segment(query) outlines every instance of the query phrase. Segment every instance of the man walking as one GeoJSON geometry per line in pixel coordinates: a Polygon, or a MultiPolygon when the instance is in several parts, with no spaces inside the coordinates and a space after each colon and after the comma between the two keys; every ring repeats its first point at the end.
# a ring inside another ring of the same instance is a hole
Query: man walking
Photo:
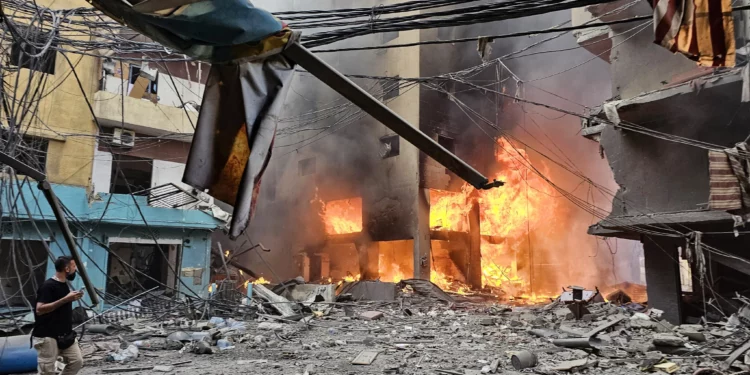
{"type": "Polygon", "coordinates": [[[66,366],[61,375],[74,375],[78,373],[83,364],[82,354],[78,345],[76,335],[72,328],[72,303],[82,298],[84,291],[70,291],[66,281],[72,281],[76,274],[76,264],[70,257],[62,256],[55,260],[55,275],[43,283],[38,290],[37,295],[35,314],[35,326],[33,332],[33,345],[38,353],[38,369],[40,375],[55,375],[55,366],[58,356],[62,356],[66,366]]]}

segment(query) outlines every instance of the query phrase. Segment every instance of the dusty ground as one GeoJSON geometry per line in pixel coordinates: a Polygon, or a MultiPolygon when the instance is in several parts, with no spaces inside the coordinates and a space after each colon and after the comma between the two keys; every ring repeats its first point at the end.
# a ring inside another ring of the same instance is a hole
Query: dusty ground
{"type": "MultiPolygon", "coordinates": [[[[743,332],[727,332],[722,325],[688,328],[701,333],[708,340],[703,343],[691,341],[677,332],[682,329],[660,324],[654,320],[631,321],[632,311],[602,303],[591,308],[597,313],[586,318],[587,322],[571,320],[566,308],[516,307],[509,313],[501,306],[490,304],[457,303],[451,307],[437,300],[423,300],[391,303],[358,303],[350,309],[348,318],[341,306],[332,309],[329,315],[308,322],[285,323],[268,328],[270,320],[247,321],[247,331],[224,334],[234,341],[235,348],[221,351],[213,347],[214,354],[194,354],[185,349],[140,350],[137,360],[126,363],[107,362],[104,350],[89,355],[81,374],[99,374],[110,368],[137,368],[191,361],[187,364],[174,366],[171,373],[212,375],[245,373],[262,374],[478,374],[492,371],[493,360],[499,362],[496,373],[514,373],[510,357],[515,351],[533,350],[538,358],[538,366],[521,371],[527,373],[562,373],[577,372],[603,374],[639,374],[639,367],[645,358],[664,358],[680,367],[677,374],[691,374],[698,368],[719,368],[720,362],[707,356],[694,357],[684,354],[704,346],[714,355],[724,355],[740,345],[747,337],[743,332]],[[602,341],[597,349],[571,349],[556,347],[551,341],[555,338],[581,336],[597,327],[619,318],[623,321],[595,336],[602,341]],[[352,360],[365,349],[380,352],[371,365],[352,365],[352,360]],[[677,336],[672,347],[655,347],[653,340],[658,334],[677,336]],[[563,362],[577,359],[588,359],[583,367],[566,370],[553,368],[563,362]],[[359,315],[368,311],[380,311],[385,314],[381,319],[369,321],[360,319],[359,315]]],[[[84,345],[103,340],[113,341],[113,337],[89,336],[83,339],[84,345]]],[[[164,338],[154,337],[151,342],[164,344],[164,338]]],[[[139,370],[140,374],[163,373],[150,370],[139,370]]],[[[168,333],[177,329],[165,327],[168,333]]],[[[743,365],[741,357],[735,364],[743,365]]]]}

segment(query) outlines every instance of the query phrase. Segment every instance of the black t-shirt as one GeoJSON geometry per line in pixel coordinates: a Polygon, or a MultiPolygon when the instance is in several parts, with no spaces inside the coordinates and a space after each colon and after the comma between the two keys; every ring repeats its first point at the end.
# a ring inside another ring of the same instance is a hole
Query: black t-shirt
{"type": "MultiPolygon", "coordinates": [[[[47,337],[54,338],[66,335],[72,331],[72,301],[62,305],[53,311],[43,315],[37,315],[35,307],[34,313],[35,317],[35,326],[33,333],[33,337],[47,337]]],[[[37,303],[51,303],[60,300],[69,294],[70,290],[67,284],[50,278],[43,283],[37,292],[37,303]]]]}

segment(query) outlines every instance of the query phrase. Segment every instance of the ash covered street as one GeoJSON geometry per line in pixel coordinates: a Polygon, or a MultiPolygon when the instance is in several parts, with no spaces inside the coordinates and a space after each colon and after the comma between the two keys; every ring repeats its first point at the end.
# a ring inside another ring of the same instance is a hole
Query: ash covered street
{"type": "MultiPolygon", "coordinates": [[[[635,374],[653,371],[690,374],[701,368],[724,368],[728,356],[739,360],[735,365],[743,369],[745,358],[733,349],[744,341],[744,329],[736,315],[730,321],[704,326],[697,324],[672,325],[658,316],[659,311],[650,310],[635,302],[617,303],[632,299],[620,289],[609,296],[616,300],[611,303],[599,302],[602,296],[594,295],[589,302],[568,299],[566,295],[553,302],[532,306],[511,306],[481,301],[484,297],[445,294],[429,282],[407,279],[405,288],[398,292],[394,301],[319,302],[301,310],[316,313],[299,321],[299,317],[281,318],[275,310],[256,319],[212,318],[208,321],[187,321],[180,318],[166,322],[150,322],[146,319],[128,319],[110,327],[111,335],[91,334],[81,342],[86,364],[82,374],[123,373],[230,374],[240,372],[272,374],[454,374],[575,373],[635,374]],[[586,314],[578,315],[579,308],[585,309],[586,314]]],[[[370,282],[354,282],[355,292],[393,289],[393,284],[370,282]]],[[[313,296],[326,287],[301,285],[292,288],[309,290],[313,296]]],[[[352,294],[342,294],[339,299],[348,299],[352,294]]],[[[639,287],[630,285],[631,290],[637,292],[639,287]]]]}

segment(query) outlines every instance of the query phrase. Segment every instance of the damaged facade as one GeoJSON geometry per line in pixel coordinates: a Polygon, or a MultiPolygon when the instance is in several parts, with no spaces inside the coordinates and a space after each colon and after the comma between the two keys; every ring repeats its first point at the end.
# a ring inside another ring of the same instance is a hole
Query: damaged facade
{"type": "MultiPolygon", "coordinates": [[[[516,101],[503,95],[528,95],[513,70],[523,68],[521,60],[510,68],[496,58],[519,48],[516,43],[498,40],[480,56],[476,44],[423,46],[368,51],[321,53],[322,58],[380,99],[431,138],[488,177],[506,182],[506,186],[479,192],[388,129],[352,106],[315,78],[304,72],[296,74],[279,127],[272,157],[261,186],[257,216],[264,218],[251,226],[249,238],[273,250],[269,253],[244,255],[244,262],[273,282],[301,275],[308,281],[361,279],[394,282],[413,277],[428,279],[452,291],[486,290],[503,297],[546,300],[545,296],[555,296],[574,279],[592,288],[599,277],[602,289],[625,280],[639,282],[637,264],[618,266],[618,277],[611,277],[612,264],[587,259],[582,265],[577,254],[598,251],[597,239],[584,235],[591,218],[574,213],[575,207],[554,197],[560,194],[539,176],[526,170],[529,163],[548,173],[553,165],[508,134],[522,134],[526,113],[516,101]],[[415,82],[410,77],[438,77],[448,72],[463,72],[455,76],[415,82]],[[493,82],[490,92],[480,92],[471,82],[493,82]],[[265,264],[265,260],[274,265],[276,274],[265,264]]],[[[360,36],[356,45],[388,45],[459,38],[522,29],[522,24],[494,24],[360,36]]],[[[527,121],[538,121],[542,128],[559,124],[577,126],[577,122],[551,121],[539,117],[527,121]]],[[[233,253],[246,250],[245,237],[236,242],[222,244],[233,253]]],[[[580,147],[595,154],[596,146],[580,147]]],[[[628,260],[622,252],[617,260],[628,260]]],[[[290,4],[278,3],[269,9],[290,4]]]]}
{"type": "MultiPolygon", "coordinates": [[[[209,280],[208,264],[212,233],[225,226],[228,216],[209,199],[180,182],[197,114],[197,108],[203,89],[200,63],[169,63],[168,67],[145,63],[122,63],[103,58],[80,56],[73,62],[77,76],[71,75],[71,67],[63,56],[51,50],[39,59],[45,64],[30,66],[25,61],[10,58],[11,68],[19,68],[9,79],[19,76],[54,80],[58,86],[41,99],[38,110],[17,150],[3,149],[47,175],[58,197],[70,216],[70,227],[77,239],[86,268],[94,286],[101,295],[126,296],[144,286],[161,283],[184,292],[190,289],[197,293],[205,293],[209,280]],[[130,272],[129,267],[137,269],[141,274],[130,272]],[[170,78],[167,69],[176,77],[170,78]]],[[[24,182],[22,175],[15,179],[4,170],[6,185],[1,194],[4,206],[17,208],[3,210],[0,256],[11,263],[0,271],[4,295],[13,297],[1,299],[0,308],[26,308],[33,299],[37,285],[54,273],[54,265],[49,259],[69,253],[49,205],[33,181],[24,182]],[[36,265],[31,272],[26,264],[36,265]],[[12,266],[22,270],[18,274],[12,266]]],[[[56,7],[85,6],[85,2],[68,1],[54,3],[56,7]]],[[[9,145],[8,124],[3,122],[3,144],[9,145]]],[[[80,278],[72,284],[78,289],[82,286],[80,278]]],[[[24,48],[21,44],[8,46],[12,49],[24,48]]]]}
{"type": "MultiPolygon", "coordinates": [[[[593,118],[584,120],[582,134],[599,143],[608,160],[619,188],[612,196],[612,210],[607,218],[589,228],[591,235],[639,240],[643,243],[649,305],[665,311],[666,319],[674,323],[696,319],[702,315],[701,295],[719,297],[717,303],[727,313],[737,310],[737,302],[732,300],[734,292],[747,289],[747,255],[742,253],[746,245],[744,210],[726,210],[709,207],[712,179],[709,173],[709,149],[731,148],[747,139],[748,131],[747,103],[743,100],[743,89],[748,83],[743,79],[742,68],[704,68],[678,54],[674,55],[653,42],[652,25],[643,33],[631,31],[640,24],[628,23],[586,30],[577,35],[580,45],[611,64],[612,98],[592,111],[593,118]]],[[[574,24],[579,24],[628,4],[624,0],[572,10],[574,24]]],[[[746,40],[747,12],[734,12],[738,67],[747,64],[746,40]]],[[[632,17],[653,12],[647,3],[634,4],[615,16],[603,17],[602,21],[632,17]]],[[[710,306],[707,315],[717,318],[723,314],[710,306]]],[[[735,7],[745,4],[738,1],[735,7]]]]}

